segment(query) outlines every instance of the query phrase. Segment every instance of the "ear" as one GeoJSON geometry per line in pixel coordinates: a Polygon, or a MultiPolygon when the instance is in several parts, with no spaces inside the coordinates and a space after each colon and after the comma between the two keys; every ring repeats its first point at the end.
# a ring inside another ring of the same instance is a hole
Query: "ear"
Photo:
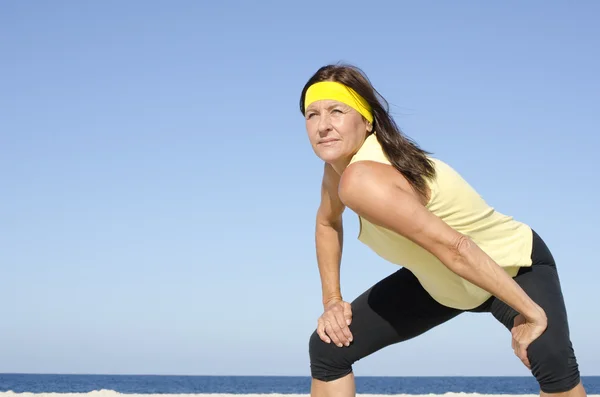
{"type": "Polygon", "coordinates": [[[372,124],[368,121],[366,121],[367,132],[370,133],[372,132],[373,128],[372,124]]]}

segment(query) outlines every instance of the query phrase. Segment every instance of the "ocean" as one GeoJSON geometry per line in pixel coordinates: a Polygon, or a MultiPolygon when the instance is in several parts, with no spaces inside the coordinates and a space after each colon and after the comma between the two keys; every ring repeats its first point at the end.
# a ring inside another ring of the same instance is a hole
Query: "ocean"
{"type": "MultiPolygon", "coordinates": [[[[266,376],[176,376],[154,375],[75,375],[31,374],[0,374],[0,395],[5,397],[17,393],[33,393],[37,394],[58,393],[87,393],[106,391],[105,395],[118,394],[277,394],[283,395],[300,394],[310,394],[310,377],[266,376]]],[[[463,393],[515,395],[538,394],[536,382],[532,377],[356,377],[357,394],[370,394],[383,395],[400,394],[419,395],[430,394],[463,393]]],[[[600,376],[583,377],[583,381],[589,395],[600,394],[600,376]]]]}

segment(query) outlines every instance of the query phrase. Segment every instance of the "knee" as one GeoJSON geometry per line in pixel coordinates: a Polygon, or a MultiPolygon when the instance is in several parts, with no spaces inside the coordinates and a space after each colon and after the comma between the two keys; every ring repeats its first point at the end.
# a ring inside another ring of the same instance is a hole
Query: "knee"
{"type": "Polygon", "coordinates": [[[341,378],[352,372],[352,361],[348,355],[348,348],[338,348],[335,344],[322,341],[316,331],[311,334],[309,341],[309,352],[311,376],[315,379],[327,382],[341,378]]]}
{"type": "Polygon", "coordinates": [[[578,365],[573,348],[568,338],[553,338],[552,335],[543,335],[538,341],[534,341],[530,346],[528,350],[528,354],[531,365],[531,371],[539,383],[541,391],[545,393],[560,393],[570,391],[580,383],[580,374],[578,365]]]}

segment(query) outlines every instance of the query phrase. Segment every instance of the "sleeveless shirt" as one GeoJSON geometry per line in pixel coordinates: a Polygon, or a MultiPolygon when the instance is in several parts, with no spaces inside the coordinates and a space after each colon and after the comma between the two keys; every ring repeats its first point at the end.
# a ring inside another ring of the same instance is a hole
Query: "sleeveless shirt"
{"type": "MultiPolygon", "coordinates": [[[[428,184],[430,191],[430,200],[426,205],[427,209],[440,218],[455,230],[467,236],[512,277],[516,275],[520,267],[532,266],[531,258],[533,235],[529,226],[497,211],[486,203],[482,197],[465,181],[457,171],[441,160],[429,156],[434,165],[436,175],[428,184]]],[[[390,230],[374,224],[359,216],[360,229],[358,239],[385,260],[409,269],[417,278],[425,290],[439,303],[451,307],[464,310],[475,308],[490,298],[491,294],[459,276],[446,267],[438,258],[410,240],[390,230]]],[[[372,161],[391,165],[375,135],[371,133],[351,160],[350,164],[360,161],[372,161]]]]}

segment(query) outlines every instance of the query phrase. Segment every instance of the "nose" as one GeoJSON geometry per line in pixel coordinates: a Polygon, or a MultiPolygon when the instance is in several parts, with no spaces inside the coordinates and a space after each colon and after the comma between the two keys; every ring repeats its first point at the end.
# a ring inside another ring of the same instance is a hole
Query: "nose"
{"type": "Polygon", "coordinates": [[[320,115],[318,125],[318,130],[320,134],[326,133],[331,130],[331,121],[330,116],[326,113],[328,112],[324,112],[324,114],[320,115]]]}

